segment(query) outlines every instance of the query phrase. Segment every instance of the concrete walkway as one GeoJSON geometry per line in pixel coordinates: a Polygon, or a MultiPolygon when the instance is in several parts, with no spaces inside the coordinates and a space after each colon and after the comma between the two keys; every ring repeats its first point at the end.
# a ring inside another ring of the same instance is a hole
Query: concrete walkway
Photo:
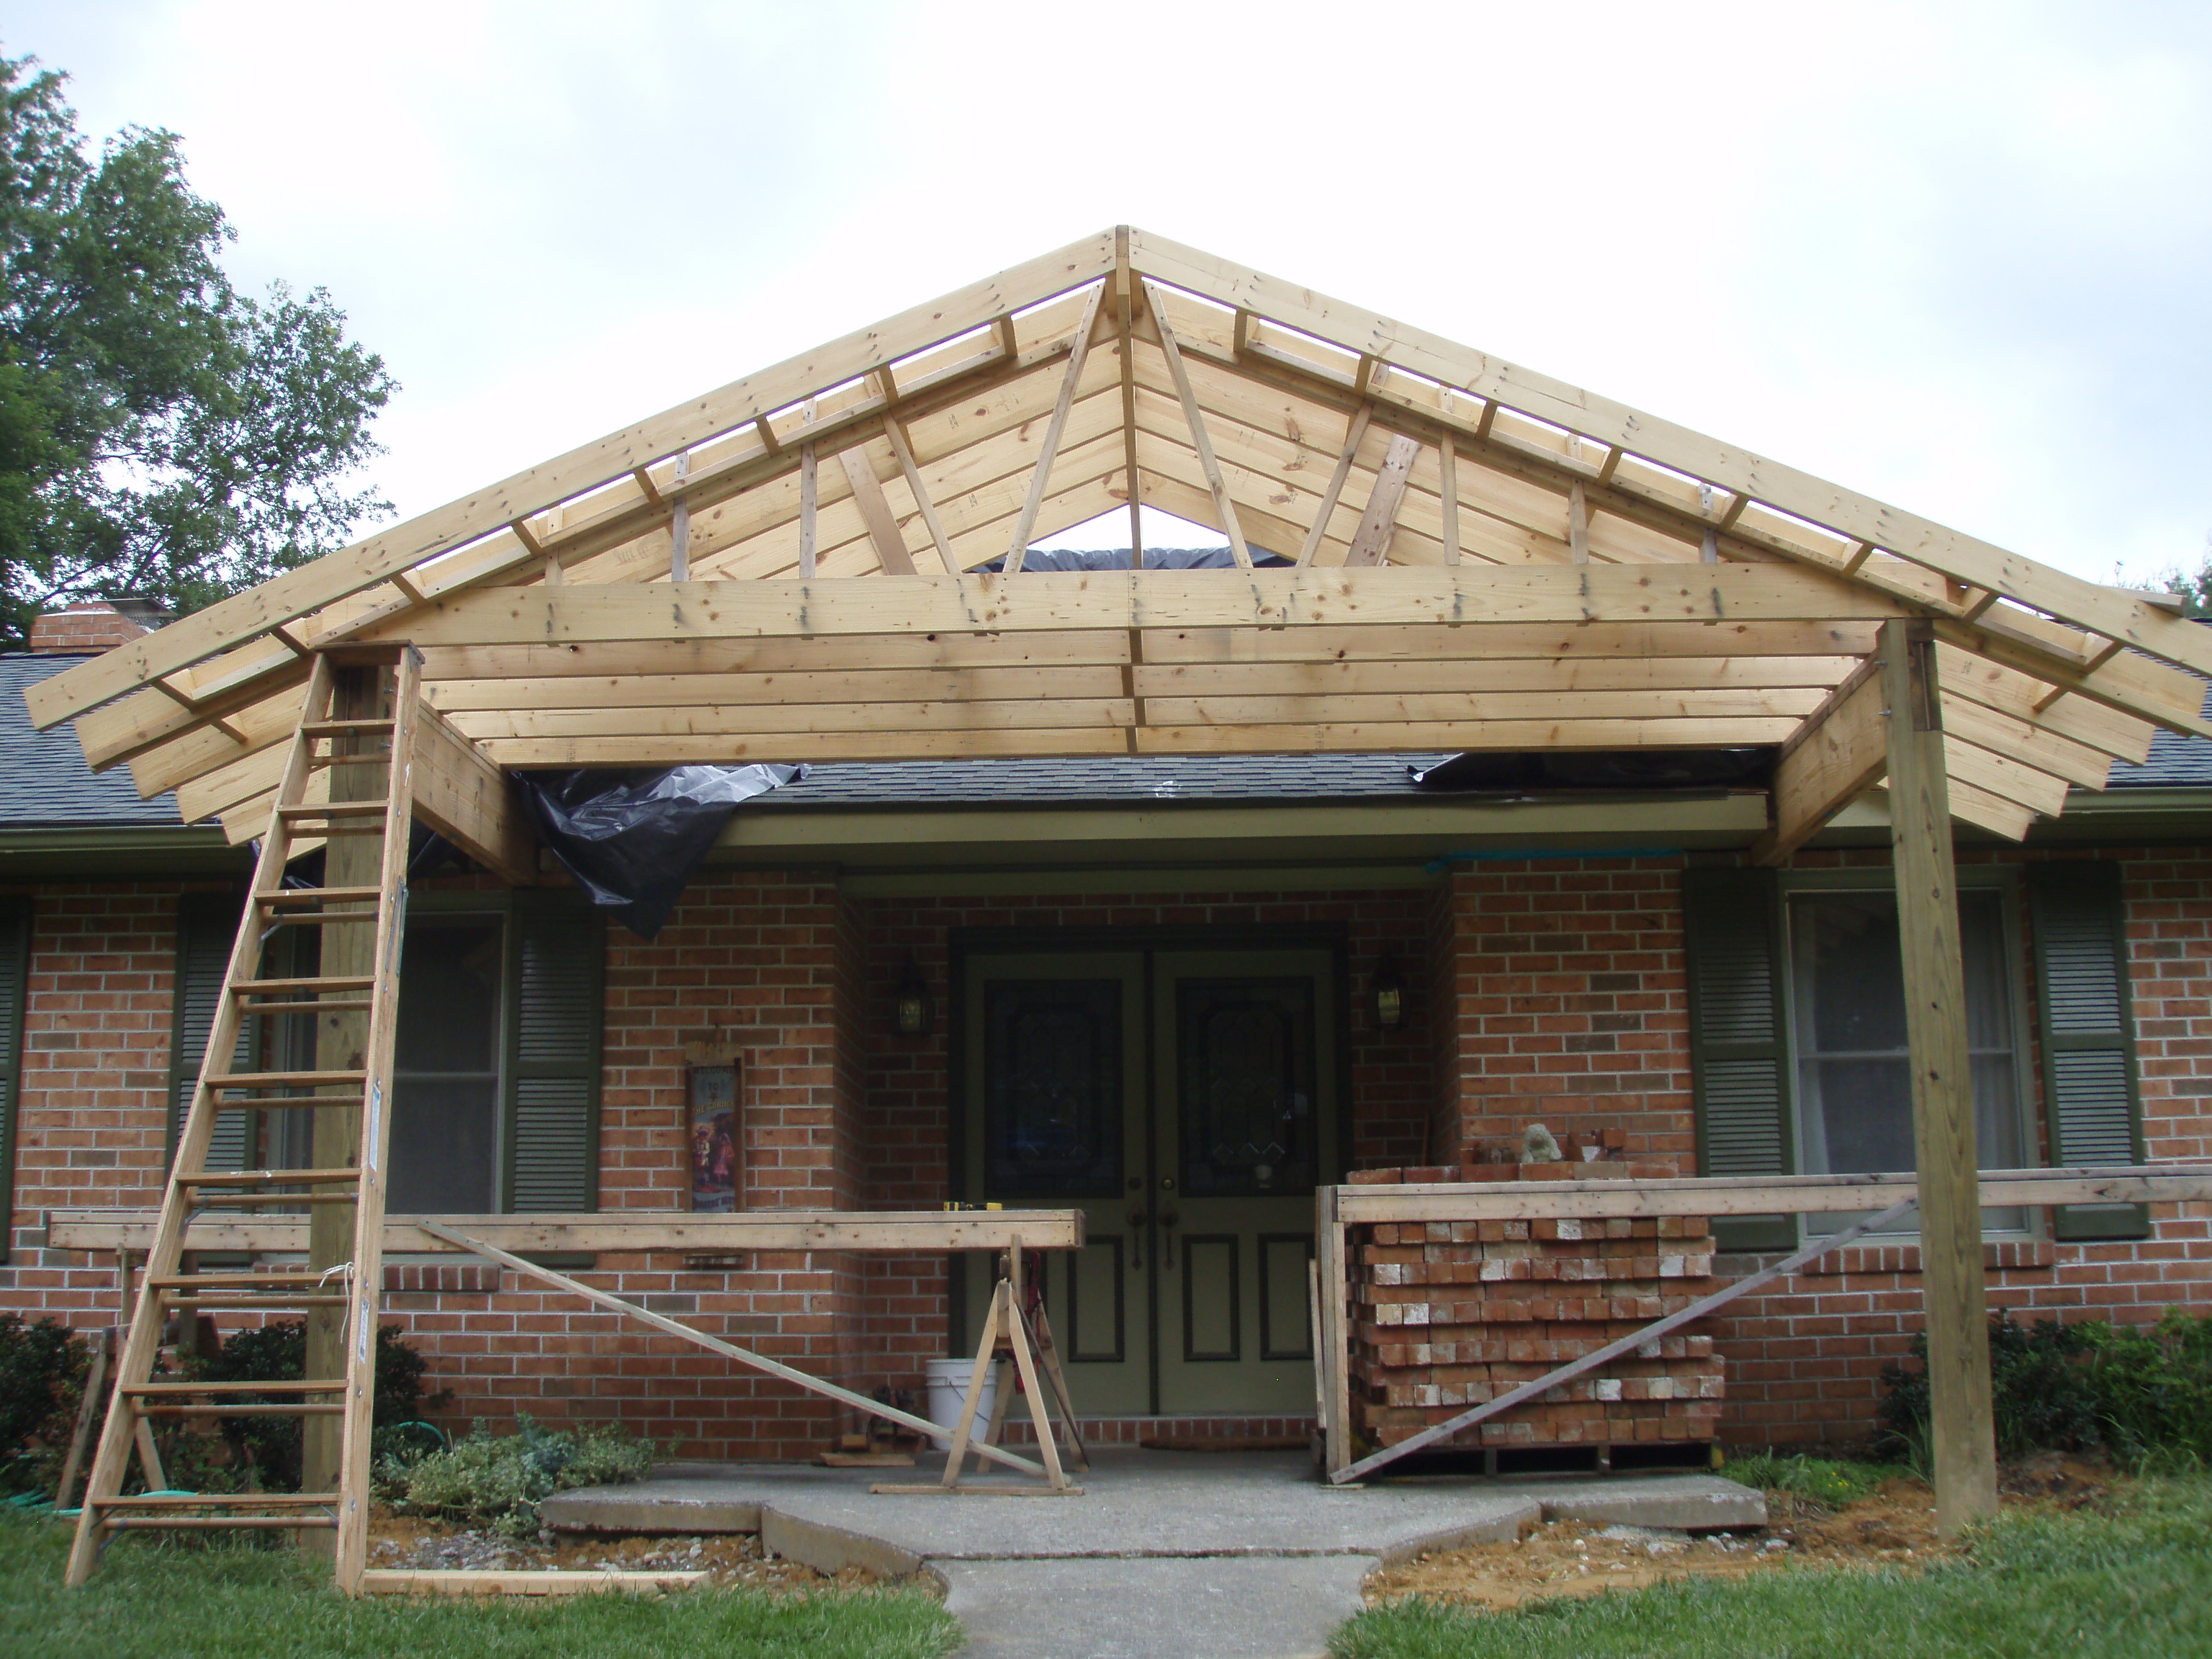
{"type": "Polygon", "coordinates": [[[1324,1654],[1328,1632],[1360,1607],[1359,1583],[1376,1567],[1430,1550],[1512,1536],[1522,1524],[1548,1518],[1692,1528],[1757,1526],[1765,1520],[1760,1495],[1711,1474],[1668,1474],[1521,1481],[1403,1481],[1345,1490],[1318,1481],[1304,1454],[1220,1455],[1106,1451],[1082,1478],[1085,1496],[1060,1498],[871,1495],[872,1481],[931,1480],[927,1463],[910,1473],[776,1465],[733,1466],[630,1486],[564,1493],[542,1505],[549,1524],[570,1531],[760,1531],[767,1548],[827,1571],[857,1564],[889,1575],[932,1571],[949,1585],[948,1607],[969,1629],[973,1659],[1306,1659],[1324,1654]]]}

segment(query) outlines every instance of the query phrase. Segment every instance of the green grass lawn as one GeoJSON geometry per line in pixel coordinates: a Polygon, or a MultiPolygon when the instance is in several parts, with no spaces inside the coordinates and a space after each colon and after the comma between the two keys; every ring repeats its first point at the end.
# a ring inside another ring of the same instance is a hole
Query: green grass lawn
{"type": "Polygon", "coordinates": [[[1873,1655],[1883,1659],[2042,1659],[2053,1654],[2100,1659],[2174,1659],[2212,1655],[2212,1478],[2144,1481],[2098,1511],[2013,1513],[1977,1535],[1969,1555],[1919,1574],[1796,1568],[1738,1581],[1695,1581],[1525,1605],[1509,1613],[1481,1613],[1413,1601],[1363,1613],[1339,1630],[1331,1644],[1334,1659],[1835,1659],[1838,1655],[1873,1655]]]}
{"type": "Polygon", "coordinates": [[[933,1597],[915,1589],[789,1598],[753,1590],[689,1590],[653,1599],[619,1594],[526,1601],[382,1597],[348,1600],[330,1590],[326,1571],[282,1548],[174,1546],[127,1537],[112,1545],[91,1585],[74,1592],[61,1587],[70,1528],[52,1518],[0,1510],[0,1655],[52,1659],[323,1659],[325,1655],[376,1659],[660,1659],[674,1655],[760,1656],[763,1659],[941,1659],[961,1645],[962,1629],[933,1597]]]}

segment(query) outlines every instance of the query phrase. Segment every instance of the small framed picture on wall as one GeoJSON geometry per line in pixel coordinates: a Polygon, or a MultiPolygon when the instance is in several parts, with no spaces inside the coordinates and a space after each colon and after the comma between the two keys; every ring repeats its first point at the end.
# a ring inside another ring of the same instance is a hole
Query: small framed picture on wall
{"type": "Polygon", "coordinates": [[[696,1212],[728,1213],[742,1209],[744,1188],[743,1125],[739,1091],[740,1059],[735,1049],[696,1044],[687,1050],[685,1142],[689,1164],[688,1207],[696,1212]]]}

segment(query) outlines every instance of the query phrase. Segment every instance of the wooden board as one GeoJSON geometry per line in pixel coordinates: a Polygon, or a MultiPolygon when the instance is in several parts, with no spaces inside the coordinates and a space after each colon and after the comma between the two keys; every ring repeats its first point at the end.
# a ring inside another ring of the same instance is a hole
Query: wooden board
{"type": "MultiPolygon", "coordinates": [[[[456,1247],[416,1225],[417,1219],[432,1221],[514,1251],[680,1251],[714,1255],[744,1250],[836,1250],[929,1253],[1008,1248],[1016,1238],[1031,1249],[1079,1249],[1084,1243],[1084,1212],[1076,1210],[951,1212],[782,1212],[726,1214],[640,1211],[573,1214],[386,1217],[386,1252],[453,1252],[456,1247]]],[[[145,1249],[158,1212],[136,1209],[55,1208],[45,1212],[50,1249],[90,1250],[145,1249]]],[[[185,1248],[196,1250],[282,1252],[304,1249],[305,1219],[201,1217],[191,1221],[185,1248]]]]}
{"type": "MultiPolygon", "coordinates": [[[[1837,1212],[1883,1208],[1916,1193],[1918,1182],[1912,1174],[1875,1174],[1757,1177],[1683,1177],[1633,1182],[1613,1180],[1347,1186],[1334,1188],[1336,1218],[1346,1225],[1391,1222],[1468,1222],[1492,1219],[1837,1212]]],[[[2212,1199],[2212,1158],[2103,1169],[2042,1169],[1979,1171],[1980,1205],[2046,1206],[2085,1202],[2168,1202],[2212,1199]]]]}

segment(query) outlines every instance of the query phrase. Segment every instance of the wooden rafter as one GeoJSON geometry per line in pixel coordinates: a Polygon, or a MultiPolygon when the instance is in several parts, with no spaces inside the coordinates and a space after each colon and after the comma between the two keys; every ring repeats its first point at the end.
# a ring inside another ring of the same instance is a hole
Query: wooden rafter
{"type": "Polygon", "coordinates": [[[907,576],[917,572],[865,448],[857,447],[840,452],[838,458],[883,570],[907,576]]]}
{"type": "Polygon", "coordinates": [[[1147,309],[1151,313],[1210,490],[1223,532],[1228,537],[1237,566],[1247,570],[1253,567],[1249,551],[1238,520],[1237,511],[1209,439],[1205,421],[1191,385],[1176,337],[1158,301],[1157,290],[1146,283],[1147,309]]]}
{"type": "Polygon", "coordinates": [[[1405,434],[1393,435],[1345,561],[1346,567],[1377,566],[1386,563],[1407,482],[1420,447],[1418,441],[1405,434]]]}
{"type": "Polygon", "coordinates": [[[1103,283],[1093,289],[1075,331],[1073,346],[1053,410],[1042,441],[1026,497],[1014,527],[1005,568],[1009,575],[1020,572],[1041,505],[1045,497],[1057,452],[1085,364],[1105,288],[1103,283]]]}
{"type": "Polygon", "coordinates": [[[1352,417],[1346,440],[1313,518],[1312,524],[1295,562],[1301,566],[1310,565],[1326,534],[1330,520],[1368,428],[1372,413],[1371,404],[1362,402],[1352,417]]]}

